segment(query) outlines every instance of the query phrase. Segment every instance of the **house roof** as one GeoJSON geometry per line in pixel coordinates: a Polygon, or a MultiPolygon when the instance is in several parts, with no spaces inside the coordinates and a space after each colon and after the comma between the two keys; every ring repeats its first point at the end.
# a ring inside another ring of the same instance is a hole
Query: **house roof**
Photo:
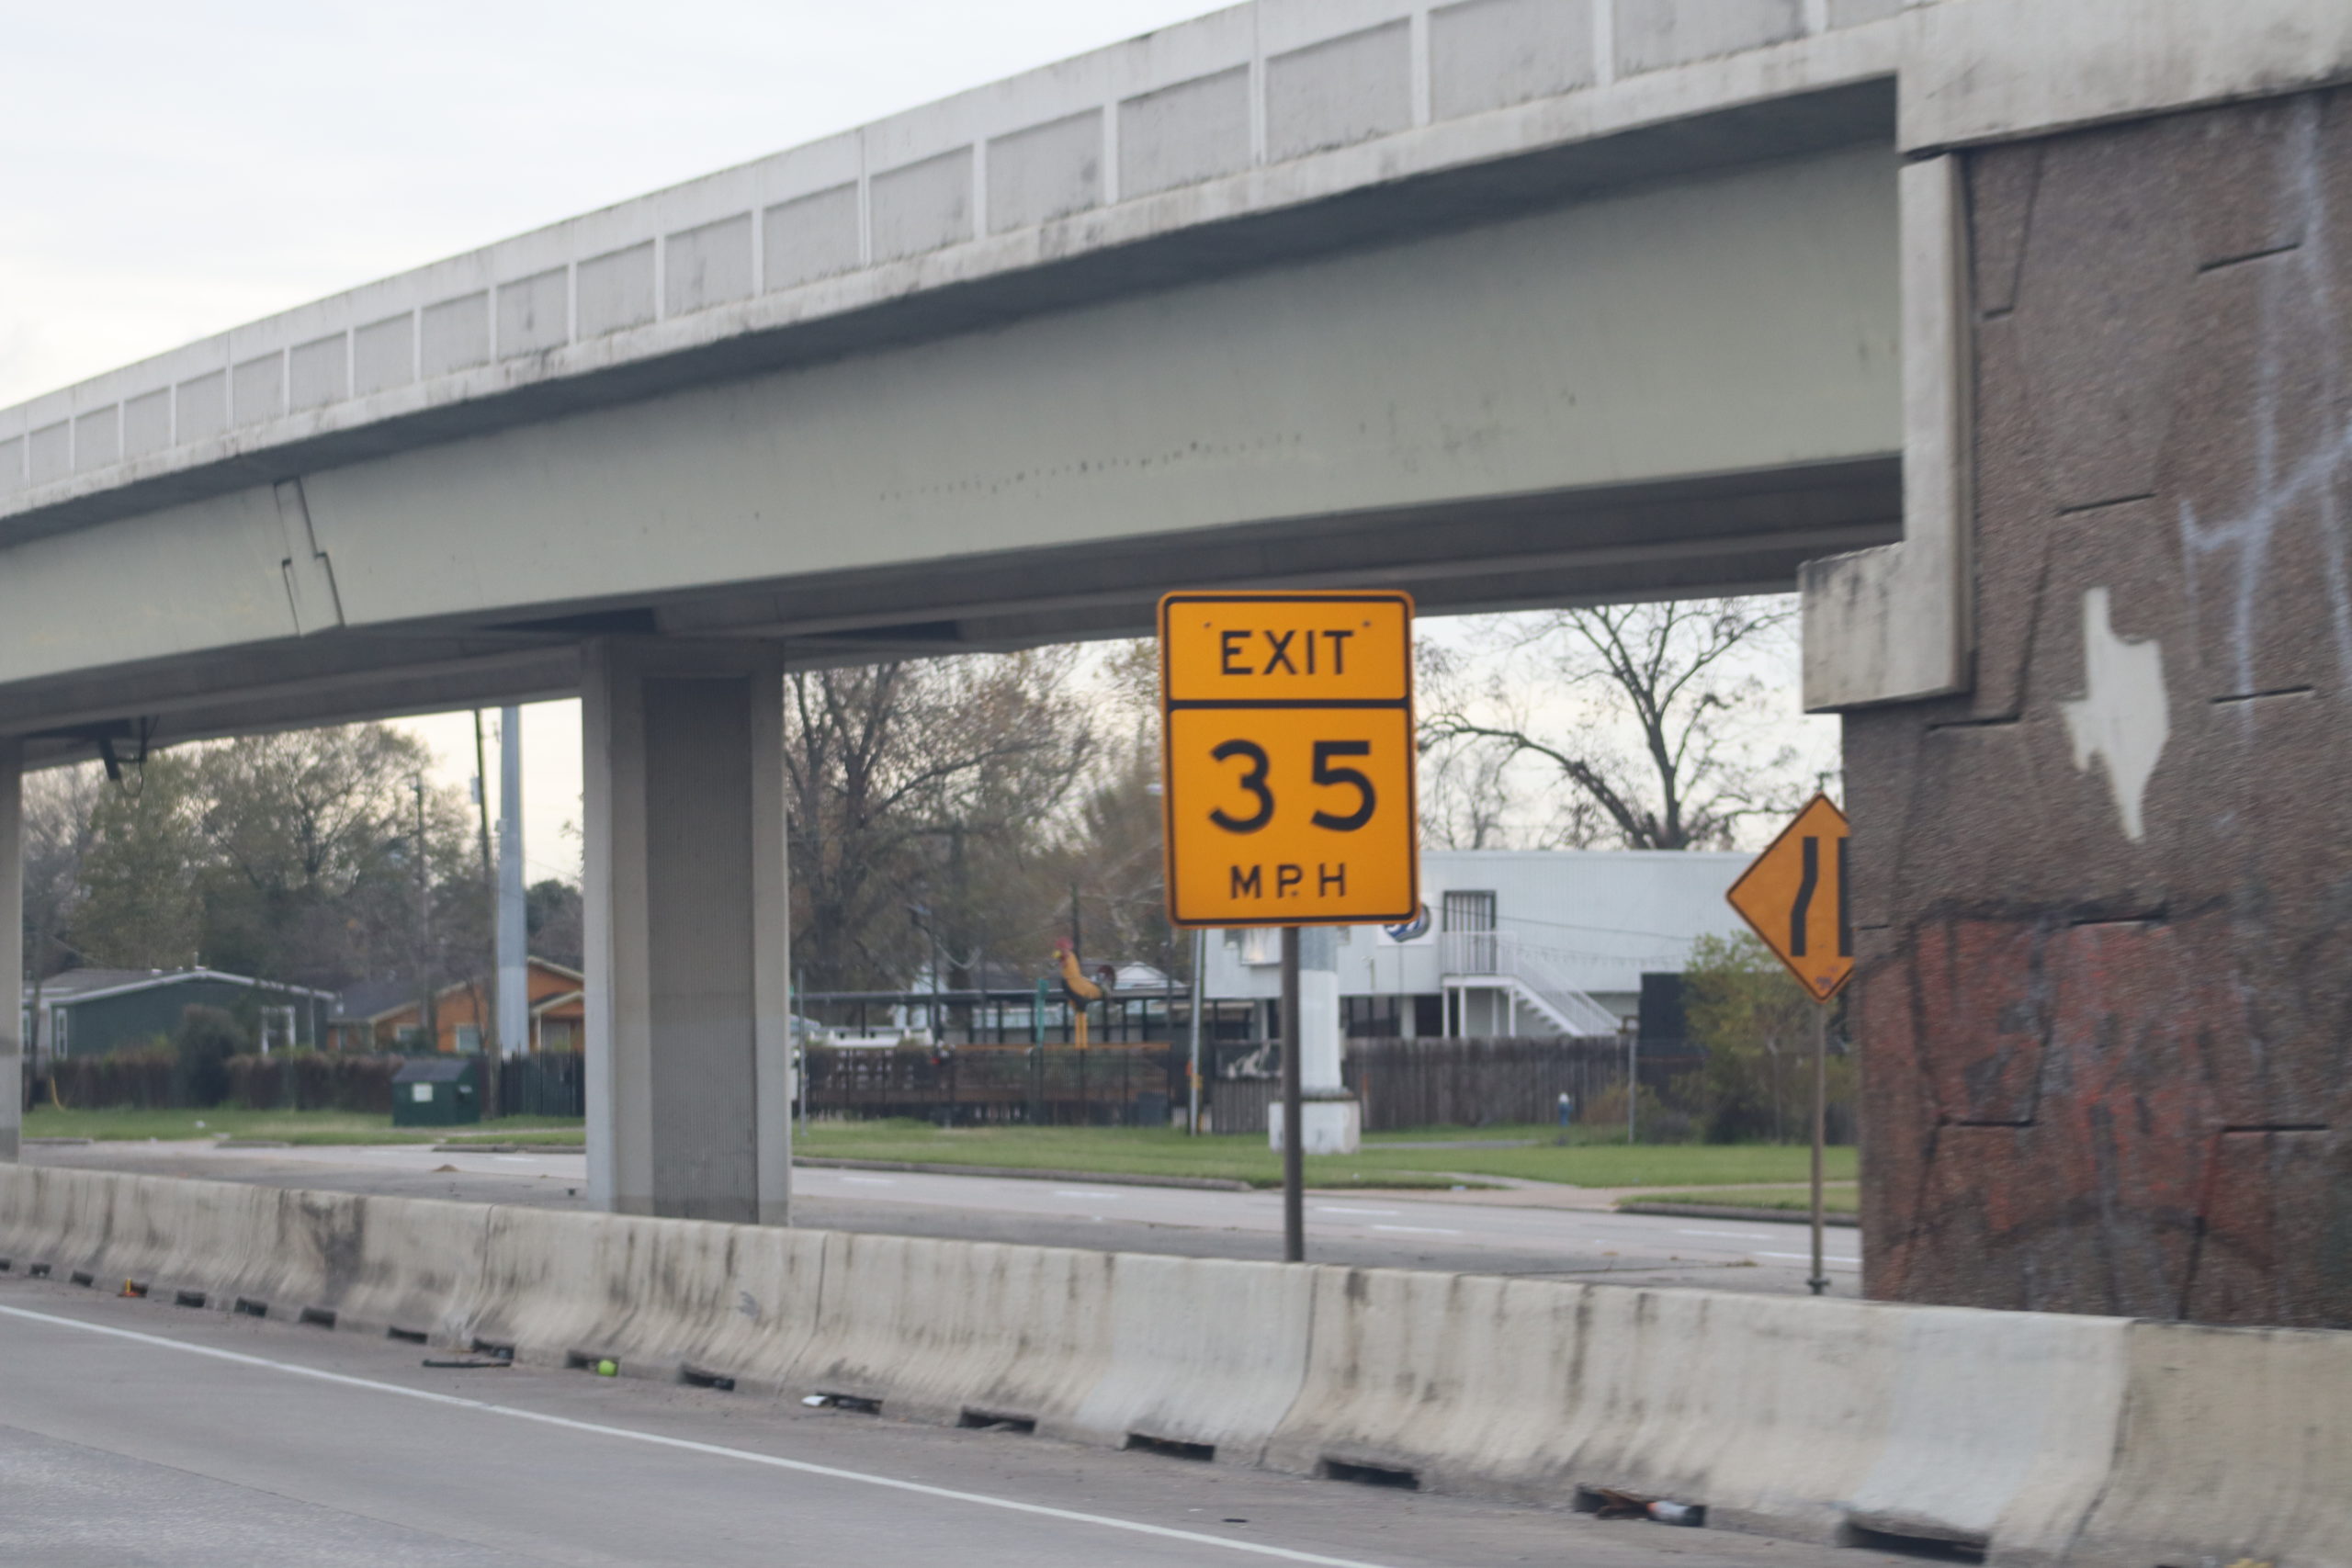
{"type": "MultiPolygon", "coordinates": [[[[330,1021],[335,1023],[371,1023],[415,1007],[419,998],[413,984],[404,979],[364,981],[345,989],[338,997],[330,1021]]],[[[585,986],[582,973],[534,955],[527,960],[529,967],[585,986]]],[[[461,980],[442,987],[435,997],[447,997],[465,990],[473,982],[461,980]]]]}
{"type": "Polygon", "coordinates": [[[400,1010],[402,1006],[414,1000],[416,993],[408,981],[394,978],[364,981],[345,988],[338,996],[330,1016],[330,1023],[367,1022],[400,1010]]]}
{"type": "MultiPolygon", "coordinates": [[[[73,1005],[94,999],[202,980],[240,986],[287,995],[327,998],[331,992],[198,967],[170,970],[74,969],[49,977],[39,985],[42,1005],[73,1005]]],[[[28,1005],[32,1000],[35,987],[29,983],[24,987],[23,999],[28,1005]]]]}

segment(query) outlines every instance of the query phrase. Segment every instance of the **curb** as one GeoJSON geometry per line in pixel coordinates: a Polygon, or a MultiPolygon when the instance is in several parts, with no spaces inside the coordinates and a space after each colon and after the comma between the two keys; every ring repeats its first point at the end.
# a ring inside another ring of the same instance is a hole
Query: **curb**
{"type": "MultiPolygon", "coordinates": [[[[1008,1179],[1246,1192],[1257,1190],[1250,1183],[1236,1179],[1102,1173],[1099,1172],[821,1156],[795,1156],[794,1168],[825,1168],[1004,1178],[1008,1179]]],[[[433,1152],[577,1154],[584,1151],[584,1145],[464,1143],[433,1145],[433,1152]]]]}
{"type": "Polygon", "coordinates": [[[1007,1179],[1245,1192],[1258,1190],[1250,1183],[1237,1179],[1103,1173],[1084,1171],[881,1160],[823,1156],[794,1157],[795,1167],[1003,1178],[1007,1179]]]}
{"type": "MultiPolygon", "coordinates": [[[[1810,1225],[1810,1214],[1808,1211],[1770,1210],[1726,1204],[1690,1204],[1632,1201],[1621,1202],[1613,1212],[1618,1213],[1753,1221],[1804,1225],[1810,1225]]],[[[1858,1228],[1858,1219],[1851,1214],[1826,1213],[1825,1225],[1832,1227],[1858,1228]]]]}
{"type": "Polygon", "coordinates": [[[534,1144],[458,1142],[431,1145],[431,1152],[462,1152],[502,1153],[583,1154],[586,1147],[585,1144],[534,1144]]]}

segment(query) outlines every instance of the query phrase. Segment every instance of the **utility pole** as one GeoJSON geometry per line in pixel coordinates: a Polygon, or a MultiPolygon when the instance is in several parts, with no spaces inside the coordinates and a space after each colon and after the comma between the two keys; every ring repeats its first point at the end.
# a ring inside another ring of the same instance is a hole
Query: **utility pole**
{"type": "MultiPolygon", "coordinates": [[[[482,894],[490,900],[493,942],[492,964],[495,974],[494,944],[498,912],[495,874],[492,848],[482,710],[471,710],[477,766],[473,792],[477,807],[482,894]]],[[[499,1066],[501,1059],[496,1019],[492,1010],[486,987],[475,983],[471,990],[481,1049],[481,1114],[486,1122],[499,1116],[499,1066]]]]}
{"type": "Polygon", "coordinates": [[[508,705],[501,713],[502,763],[498,861],[499,879],[496,939],[498,1038],[502,1054],[522,1055],[532,1049],[527,968],[527,906],[523,828],[523,750],[520,707],[508,705]]]}
{"type": "Polygon", "coordinates": [[[417,947],[417,982],[421,990],[420,1022],[426,1049],[438,1049],[437,1013],[434,976],[430,882],[425,831],[424,778],[421,773],[411,775],[414,807],[413,859],[416,874],[418,909],[417,947]]]}

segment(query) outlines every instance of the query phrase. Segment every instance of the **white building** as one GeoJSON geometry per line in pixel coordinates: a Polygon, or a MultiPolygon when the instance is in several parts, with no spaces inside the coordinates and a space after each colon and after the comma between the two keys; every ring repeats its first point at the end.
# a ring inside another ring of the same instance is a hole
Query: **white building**
{"type": "MultiPolygon", "coordinates": [[[[1339,961],[1343,1024],[1351,1037],[1615,1035],[1637,1016],[1644,974],[1679,974],[1695,938],[1743,929],[1724,895],[1754,857],[1747,853],[1652,851],[1428,851],[1422,857],[1422,896],[1430,916],[1424,930],[1401,941],[1381,927],[1347,928],[1340,934],[1339,961]]],[[[1270,1005],[1281,995],[1278,929],[1226,931],[1209,942],[1204,990],[1214,1000],[1260,1002],[1251,1034],[1265,1036],[1270,1005]]]]}

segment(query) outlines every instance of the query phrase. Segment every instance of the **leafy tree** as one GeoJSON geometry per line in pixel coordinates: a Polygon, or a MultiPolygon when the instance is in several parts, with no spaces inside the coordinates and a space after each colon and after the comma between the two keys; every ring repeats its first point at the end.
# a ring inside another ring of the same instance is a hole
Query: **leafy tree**
{"type": "Polygon", "coordinates": [[[359,726],[204,744],[155,754],[110,783],[92,768],[36,775],[28,796],[27,964],[36,979],[76,964],[147,968],[205,965],[329,988],[358,976],[408,976],[423,990],[486,972],[489,908],[468,807],[456,790],[420,788],[427,753],[415,739],[384,726],[359,726]]]}
{"type": "Polygon", "coordinates": [[[207,859],[199,822],[202,807],[193,758],[186,753],[164,752],[154,756],[101,792],[92,809],[91,842],[81,861],[81,893],[70,927],[71,943],[87,964],[107,967],[175,969],[197,962],[204,917],[198,884],[207,859]]]}
{"type": "MultiPolygon", "coordinates": [[[[329,987],[357,974],[418,968],[418,954],[384,962],[418,944],[414,788],[432,761],[421,740],[386,726],[365,725],[255,737],[193,752],[207,871],[200,882],[202,951],[218,966],[300,984],[329,987]]],[[[478,889],[480,878],[464,807],[452,792],[425,792],[425,840],[431,881],[478,889]]],[[[450,941],[442,941],[425,966],[439,974],[469,968],[450,941]]],[[[482,925],[453,908],[452,940],[482,925]]]]}
{"type": "MultiPolygon", "coordinates": [[[[1683,975],[1689,1038],[1707,1052],[1705,1073],[1709,1104],[1707,1137],[1714,1143],[1765,1138],[1778,1143],[1810,1139],[1812,1060],[1818,1007],[1761,941],[1741,932],[1731,937],[1702,936],[1694,942],[1683,975]]],[[[1844,1122],[1853,1089],[1851,1058],[1839,1048],[1833,1033],[1827,1097],[1844,1122]]]]}

